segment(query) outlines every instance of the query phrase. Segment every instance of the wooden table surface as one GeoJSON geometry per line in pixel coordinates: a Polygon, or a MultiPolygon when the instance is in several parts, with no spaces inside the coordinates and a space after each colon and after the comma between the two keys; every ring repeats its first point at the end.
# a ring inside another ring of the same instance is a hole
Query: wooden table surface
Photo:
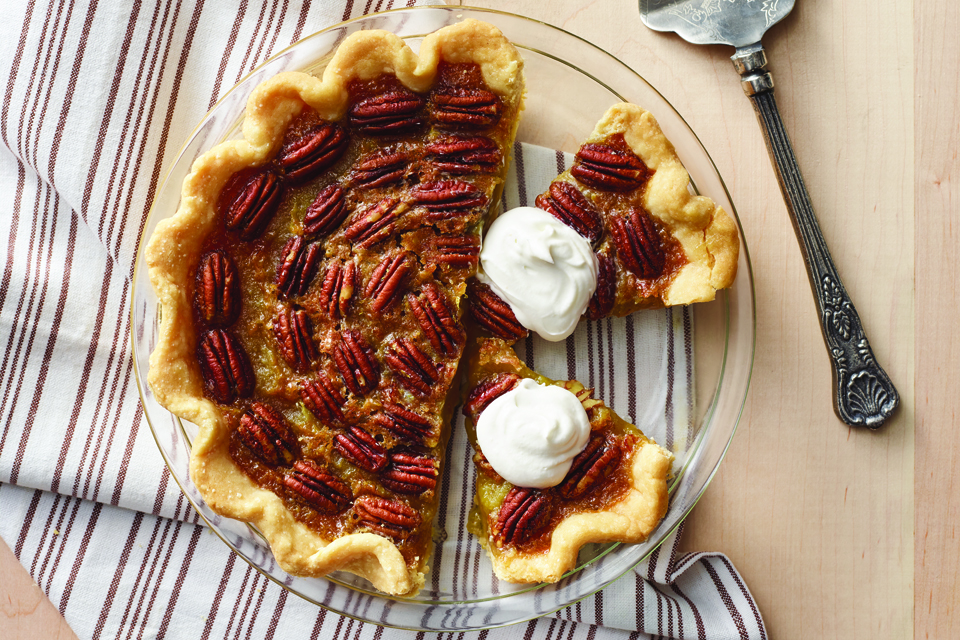
{"type": "MultiPolygon", "coordinates": [[[[557,25],[605,48],[644,75],[688,120],[717,164],[738,209],[754,265],[757,302],[757,348],[752,385],[739,430],[721,469],[690,519],[683,543],[688,549],[719,550],[730,556],[755,596],[772,638],[947,638],[960,634],[960,439],[950,395],[960,363],[960,351],[951,338],[960,310],[958,293],[960,138],[957,67],[960,62],[960,3],[950,0],[878,3],[867,0],[800,0],[792,13],[765,38],[777,99],[825,236],[879,360],[897,385],[902,399],[899,414],[878,432],[847,428],[831,410],[831,376],[803,263],[755,117],[729,61],[729,47],[693,47],[672,34],[652,33],[641,24],[635,0],[475,0],[477,5],[523,14],[557,25]]],[[[70,629],[0,542],[0,636],[5,638],[74,637],[70,629]]]]}

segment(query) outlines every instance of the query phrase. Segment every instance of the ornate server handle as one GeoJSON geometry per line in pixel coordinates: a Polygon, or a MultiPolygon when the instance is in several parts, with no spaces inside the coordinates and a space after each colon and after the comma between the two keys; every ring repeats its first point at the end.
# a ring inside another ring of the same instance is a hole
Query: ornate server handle
{"type": "Polygon", "coordinates": [[[876,430],[899,405],[899,396],[889,377],[876,361],[866,337],[858,314],[842,283],[823,237],[774,98],[772,76],[764,68],[767,62],[764,50],[759,44],[737,50],[732,59],[735,67],[741,76],[743,89],[753,103],[802,252],[819,314],[822,333],[832,362],[834,391],[834,409],[841,421],[853,426],[862,425],[876,430]]]}

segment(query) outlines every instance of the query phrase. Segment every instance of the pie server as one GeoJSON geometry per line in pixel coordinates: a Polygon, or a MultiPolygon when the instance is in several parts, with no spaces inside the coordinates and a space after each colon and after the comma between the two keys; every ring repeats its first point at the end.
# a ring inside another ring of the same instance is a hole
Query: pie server
{"type": "Polygon", "coordinates": [[[841,281],[820,229],[774,97],[772,75],[766,70],[767,58],[760,40],[767,30],[786,16],[793,8],[794,0],[639,0],[641,19],[651,29],[667,32],[673,31],[692,44],[726,44],[737,48],[731,60],[740,76],[743,89],[753,104],[803,256],[819,315],[821,329],[832,364],[834,411],[845,424],[876,429],[893,413],[899,403],[899,395],[888,376],[875,359],[854,306],[841,281]]]}

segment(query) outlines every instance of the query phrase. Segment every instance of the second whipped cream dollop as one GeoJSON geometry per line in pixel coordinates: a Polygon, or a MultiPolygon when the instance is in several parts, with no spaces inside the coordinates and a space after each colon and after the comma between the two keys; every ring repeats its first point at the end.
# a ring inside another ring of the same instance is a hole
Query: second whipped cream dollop
{"type": "Polygon", "coordinates": [[[508,303],[521,324],[549,341],[562,341],[574,331],[596,288],[598,263],[589,241],[548,213],[532,207],[519,207],[506,212],[493,222],[486,234],[480,256],[482,269],[477,277],[508,303]]]}
{"type": "Polygon", "coordinates": [[[541,385],[530,379],[522,379],[515,388],[497,398],[485,408],[476,425],[477,440],[484,455],[497,473],[516,486],[538,488],[554,487],[561,482],[569,471],[574,457],[583,450],[589,439],[591,429],[587,413],[575,395],[562,387],[541,385]]]}

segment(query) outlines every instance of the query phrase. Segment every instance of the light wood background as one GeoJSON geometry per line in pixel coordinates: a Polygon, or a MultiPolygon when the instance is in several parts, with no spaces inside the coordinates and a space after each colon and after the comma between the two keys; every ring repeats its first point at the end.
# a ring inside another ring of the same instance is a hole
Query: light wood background
{"type": "MultiPolygon", "coordinates": [[[[730,48],[691,46],[674,35],[653,33],[640,23],[636,0],[473,0],[476,5],[523,14],[562,27],[612,52],[647,78],[684,115],[718,165],[742,219],[756,277],[758,335],[753,383],[737,435],[720,471],[690,519],[683,544],[689,549],[718,550],[730,555],[755,597],[772,638],[960,638],[960,446],[953,400],[960,357],[953,335],[960,308],[958,275],[960,107],[957,67],[960,62],[960,3],[950,0],[885,1],[853,0],[799,0],[793,13],[765,37],[777,99],[828,243],[876,353],[903,397],[899,415],[878,433],[851,429],[837,421],[830,406],[831,378],[804,267],[752,109],[729,62],[730,48]]],[[[71,631],[0,542],[0,637],[72,637],[71,631]]]]}

